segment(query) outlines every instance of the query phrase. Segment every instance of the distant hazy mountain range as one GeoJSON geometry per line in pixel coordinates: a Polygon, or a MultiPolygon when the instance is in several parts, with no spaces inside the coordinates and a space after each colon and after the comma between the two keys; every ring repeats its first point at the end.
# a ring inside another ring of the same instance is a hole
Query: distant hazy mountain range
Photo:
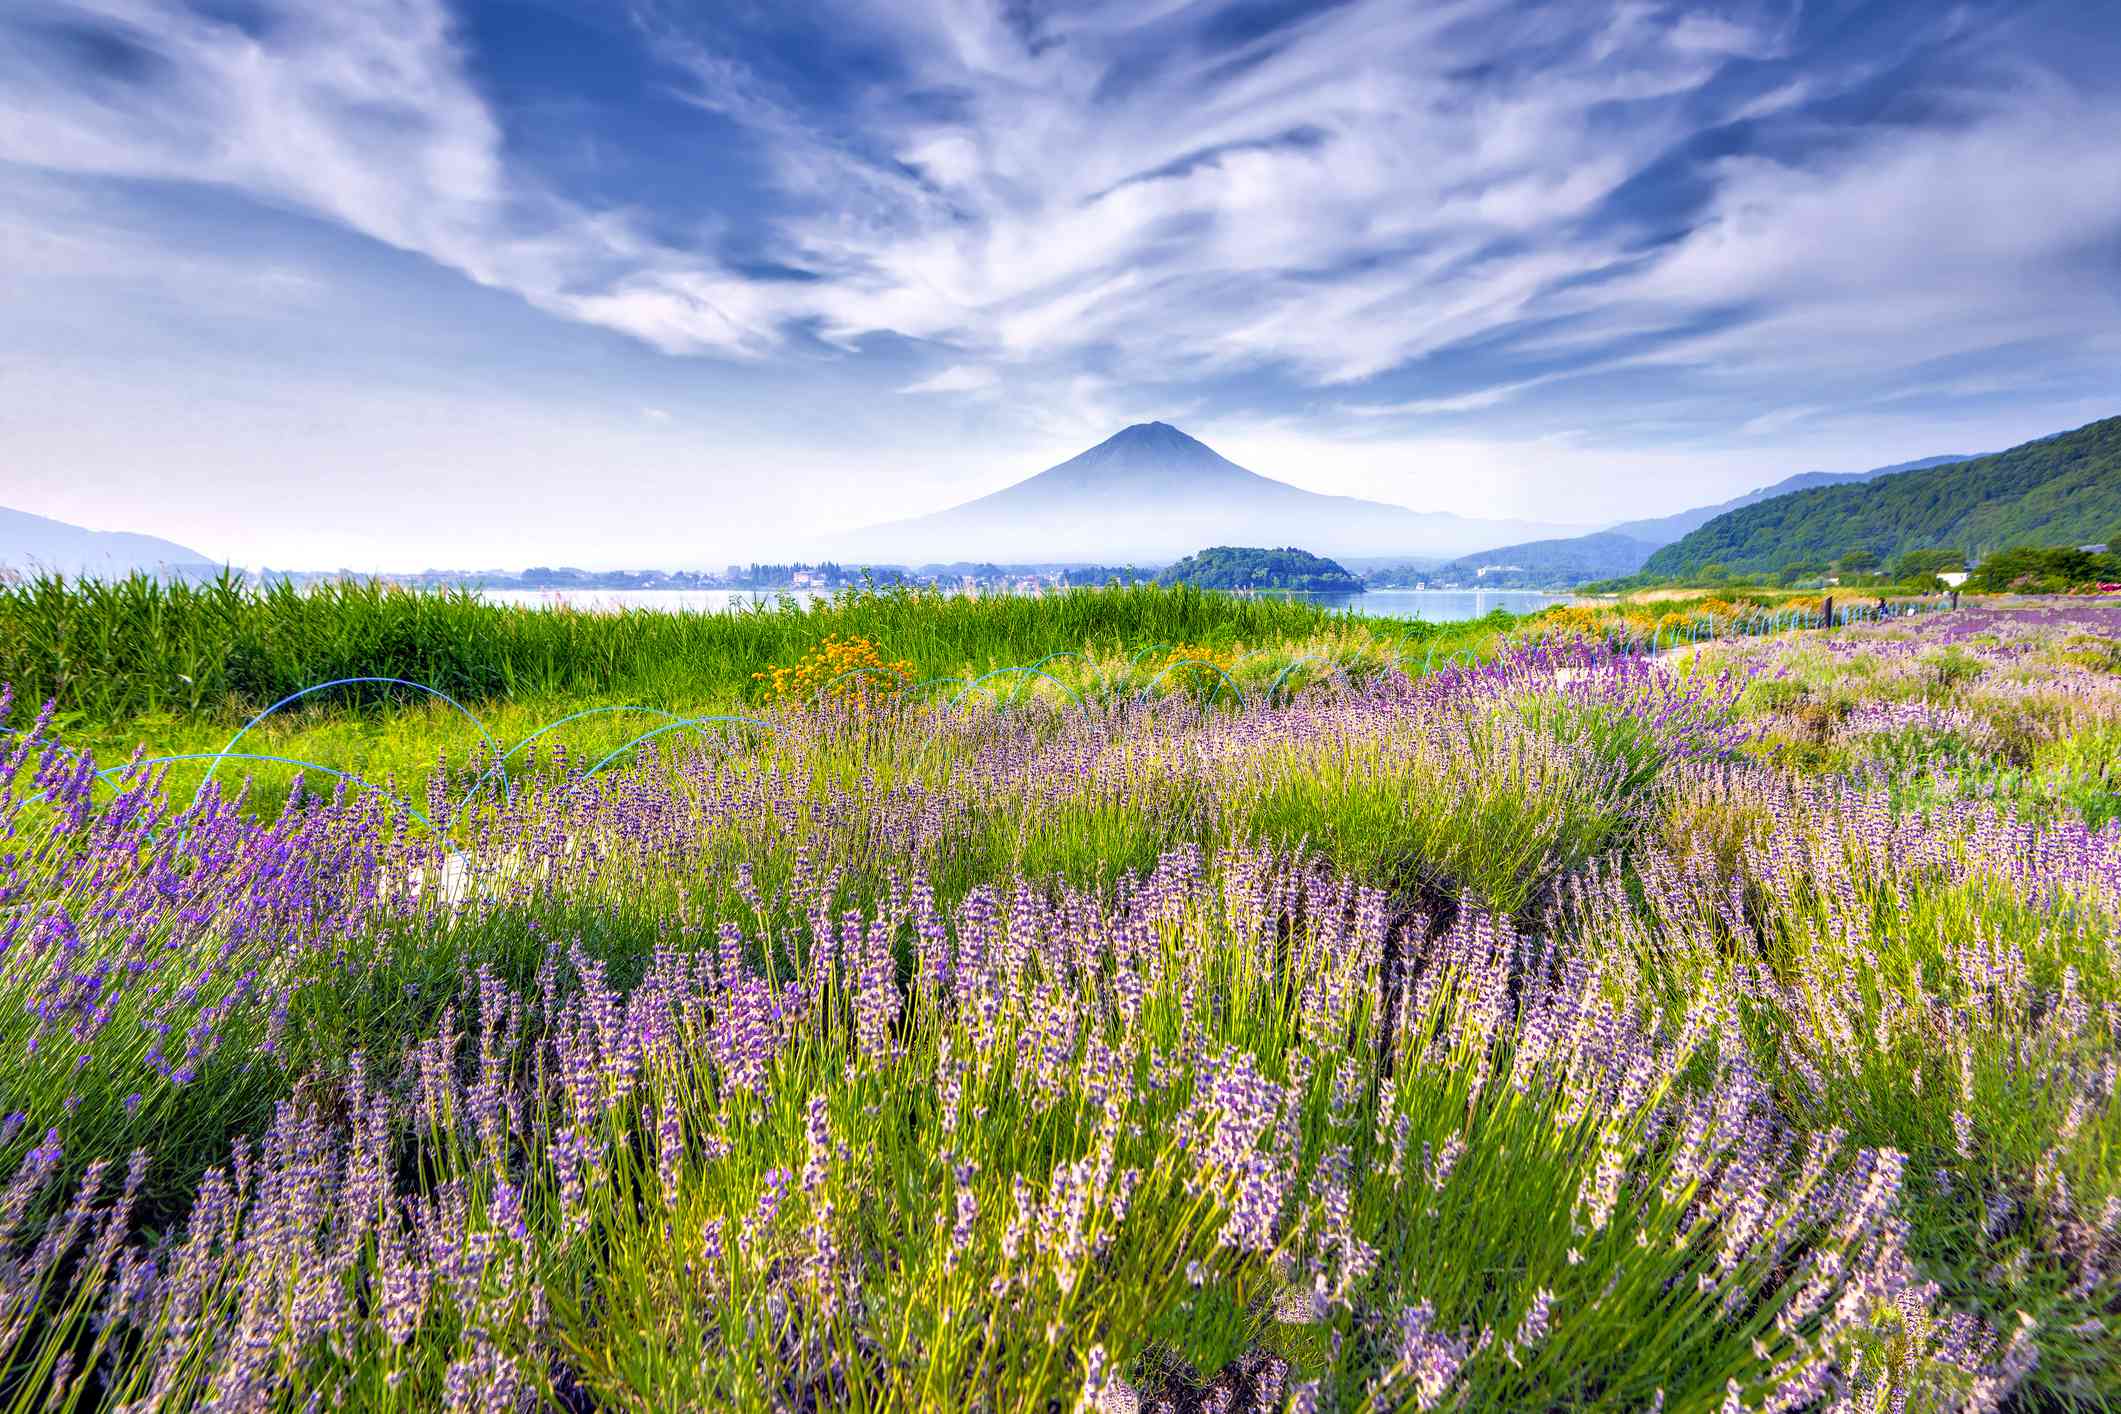
{"type": "Polygon", "coordinates": [[[1909,471],[1922,470],[1967,460],[1963,455],[1944,455],[1890,465],[1858,473],[1804,472],[1717,505],[1697,508],[1662,517],[1623,522],[1592,534],[1500,546],[1452,561],[1436,571],[1437,579],[1456,582],[1475,580],[1492,586],[1574,584],[1635,574],[1658,550],[1732,511],[1807,490],[1863,483],[1909,471]]]}
{"type": "Polygon", "coordinates": [[[971,557],[1000,563],[1074,561],[1169,563],[1209,545],[1292,545],[1328,556],[1452,556],[1489,544],[1574,528],[1467,518],[1349,497],[1318,494],[1248,471],[1168,423],[1152,422],[1130,426],[1088,451],[1006,489],[941,512],[858,531],[833,546],[835,558],[848,563],[901,564],[971,557]]]}
{"type": "Polygon", "coordinates": [[[1478,582],[1486,587],[1554,587],[1628,575],[1640,569],[1659,544],[1611,531],[1603,531],[1579,536],[1535,541],[1500,547],[1453,560],[1435,569],[1429,577],[1446,584],[1478,582]]]}
{"type": "Polygon", "coordinates": [[[205,554],[160,538],[136,533],[95,531],[37,515],[0,507],[0,567],[20,573],[49,572],[72,576],[121,577],[136,571],[154,573],[178,570],[195,573],[213,568],[214,562],[205,554]]]}
{"type": "Polygon", "coordinates": [[[1751,505],[1718,517],[1650,556],[1644,572],[1662,576],[1690,576],[1715,563],[1739,573],[1773,572],[1795,562],[1827,563],[1860,548],[1886,561],[1910,549],[1955,548],[1978,557],[2003,548],[2104,542],[2121,532],[2121,416],[1996,453],[1862,484],[1826,486],[1751,505]]]}

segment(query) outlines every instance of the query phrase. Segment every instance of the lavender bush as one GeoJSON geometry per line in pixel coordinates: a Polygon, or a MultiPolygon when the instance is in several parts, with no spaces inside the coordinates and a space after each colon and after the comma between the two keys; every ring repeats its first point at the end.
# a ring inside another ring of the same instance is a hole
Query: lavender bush
{"type": "Polygon", "coordinates": [[[0,757],[0,1398],[13,1408],[1964,1409],[2103,1406],[2121,1397],[2120,828],[2069,762],[2121,722],[2100,622],[1961,617],[1708,647],[1654,661],[1555,638],[1415,678],[1373,671],[1227,711],[1194,698],[781,710],[773,734],[692,735],[611,774],[551,746],[503,793],[483,756],[437,764],[418,819],[373,793],[295,791],[269,819],[236,789],[182,805],[148,767],[109,788],[38,719],[12,728],[0,757]]]}

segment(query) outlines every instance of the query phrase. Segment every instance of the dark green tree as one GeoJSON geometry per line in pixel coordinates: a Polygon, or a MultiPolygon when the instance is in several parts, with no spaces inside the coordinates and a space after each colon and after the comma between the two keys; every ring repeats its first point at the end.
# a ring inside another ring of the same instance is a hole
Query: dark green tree
{"type": "Polygon", "coordinates": [[[1946,572],[1965,569],[1966,557],[1961,550],[1946,548],[1932,548],[1906,551],[1893,560],[1892,573],[1894,578],[1902,582],[1926,581],[1946,572]]]}

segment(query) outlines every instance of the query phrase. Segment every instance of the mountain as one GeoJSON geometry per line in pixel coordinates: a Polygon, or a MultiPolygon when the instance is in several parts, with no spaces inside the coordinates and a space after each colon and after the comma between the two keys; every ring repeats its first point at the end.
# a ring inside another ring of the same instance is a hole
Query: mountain
{"type": "Polygon", "coordinates": [[[120,577],[136,571],[151,573],[178,570],[196,572],[212,568],[214,562],[204,554],[166,540],[136,533],[95,531],[37,515],[0,507],[0,567],[30,574],[37,571],[104,578],[120,577]]]}
{"type": "Polygon", "coordinates": [[[1335,561],[1292,547],[1273,549],[1219,546],[1195,552],[1169,567],[1160,578],[1164,584],[1188,584],[1209,589],[1249,589],[1362,594],[1364,583],[1335,561]]]}
{"type": "Polygon", "coordinates": [[[1130,426],[1086,452],[1010,487],[943,512],[857,531],[834,546],[835,558],[856,563],[901,563],[969,557],[998,562],[1113,560],[1168,563],[1204,545],[1302,544],[1326,556],[1456,555],[1485,544],[1568,527],[1472,519],[1348,497],[1316,494],[1248,471],[1168,423],[1152,422],[1130,426]]]}
{"type": "Polygon", "coordinates": [[[1950,454],[1893,464],[1858,473],[1807,471],[1714,506],[1702,507],[1659,518],[1624,522],[1608,527],[1608,532],[1659,546],[1671,543],[1725,513],[1780,496],[1822,487],[1863,483],[1910,470],[1920,470],[1967,460],[1964,454],[1950,454]]]}
{"type": "Polygon", "coordinates": [[[1588,535],[1502,546],[1458,559],[1439,568],[1435,577],[1445,582],[1478,582],[1491,587],[1537,586],[1550,587],[1627,576],[1641,570],[1655,551],[1733,510],[1810,489],[1864,483],[1905,472],[1930,468],[1966,460],[1962,455],[1946,455],[1895,464],[1857,473],[1803,472],[1717,505],[1697,508],[1662,517],[1623,522],[1588,535]],[[1476,573],[1483,567],[1490,567],[1486,575],[1476,573]]]}
{"type": "Polygon", "coordinates": [[[1993,454],[1861,483],[1806,490],[1725,513],[1650,556],[1643,572],[1661,577],[1689,577],[1716,563],[1738,573],[1768,572],[1799,561],[1827,562],[1860,548],[1887,562],[1906,551],[1949,546],[1979,555],[2019,545],[2065,545],[2101,541],[2121,527],[2121,416],[1993,454]]]}
{"type": "Polygon", "coordinates": [[[1446,563],[1429,576],[1442,584],[1476,583],[1491,588],[1554,587],[1634,574],[1659,546],[1655,543],[1610,530],[1581,536],[1535,541],[1482,552],[1446,563]]]}

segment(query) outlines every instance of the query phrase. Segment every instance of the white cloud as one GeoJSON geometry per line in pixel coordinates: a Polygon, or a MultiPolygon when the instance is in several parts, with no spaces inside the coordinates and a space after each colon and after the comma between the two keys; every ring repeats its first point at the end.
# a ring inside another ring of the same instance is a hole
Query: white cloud
{"type": "Polygon", "coordinates": [[[1460,414],[1488,409],[1504,403],[1527,389],[1553,380],[1541,378],[1494,385],[1458,394],[1408,400],[1386,404],[1354,403],[1343,405],[1342,411],[1359,418],[1372,418],[1460,414]]]}
{"type": "Polygon", "coordinates": [[[1815,96],[1815,86],[1809,79],[1797,79],[1768,91],[1736,108],[1728,117],[1731,122],[1751,121],[1767,117],[1801,105],[1815,96]]]}
{"type": "MultiPolygon", "coordinates": [[[[1730,60],[1787,54],[1780,9],[1681,10],[1650,4],[1524,7],[1501,0],[1349,0],[1234,48],[1197,40],[1203,6],[1174,0],[1098,0],[1032,17],[1000,0],[840,0],[834,22],[898,62],[891,86],[848,91],[846,112],[817,113],[674,22],[649,21],[648,39],[685,77],[685,96],[734,123],[777,187],[762,242],[815,278],[758,280],[646,233],[632,214],[563,201],[512,156],[442,0],[261,0],[270,21],[251,32],[166,0],[20,0],[0,22],[0,160],[47,172],[210,183],[339,223],[572,320],[621,331],[667,353],[773,360],[811,334],[852,352],[884,332],[945,346],[949,365],[903,392],[1039,391],[1041,429],[1129,411],[1131,388],[1263,370],[1298,385],[1352,385],[1443,351],[1485,341],[1494,382],[1452,395],[1350,398],[1342,410],[1370,420],[1520,410],[1553,377],[1513,373],[1510,354],[1683,367],[1770,407],[1819,406],[1909,383],[1925,360],[2030,339],[2084,345],[2119,309],[2111,285],[2077,264],[2121,227],[2121,169],[2103,149],[2121,111],[2026,73],[1984,77],[1985,111],[1956,102],[1953,128],[1851,128],[1829,158],[1732,157],[1712,167],[1707,211],[1671,246],[1647,248],[1647,231],[1586,219],[1706,126],[1784,113],[1889,67],[1879,54],[1822,57],[1782,86],[1725,94],[1712,83],[1730,60]],[[22,36],[89,25],[148,56],[133,79],[83,74],[22,36]],[[904,98],[911,91],[952,95],[948,118],[904,98]]],[[[60,218],[0,221],[0,255],[16,274],[156,259],[152,232],[100,243],[60,218]]]]}
{"type": "Polygon", "coordinates": [[[952,365],[929,377],[904,386],[899,391],[912,394],[935,393],[962,393],[979,392],[993,387],[1000,381],[997,372],[989,367],[973,365],[952,365]]]}
{"type": "Polygon", "coordinates": [[[1795,423],[1814,417],[1828,409],[1818,406],[1794,406],[1774,409],[1751,418],[1737,428],[1738,435],[1746,437],[1756,437],[1781,431],[1795,423]]]}
{"type": "Polygon", "coordinates": [[[1774,53],[1774,45],[1759,31],[1721,16],[1691,12],[1681,16],[1666,32],[1667,41],[1675,50],[1691,54],[1740,55],[1752,58],[1762,58],[1774,53]]]}
{"type": "Polygon", "coordinates": [[[68,172],[185,180],[230,186],[329,217],[392,245],[432,255],[481,279],[497,278],[503,263],[485,246],[507,197],[496,125],[461,72],[447,14],[429,0],[353,0],[322,7],[288,7],[273,15],[266,39],[162,0],[118,0],[88,7],[31,0],[13,19],[81,29],[134,52],[138,76],[88,81],[27,41],[0,45],[0,159],[68,172]]]}
{"type": "Polygon", "coordinates": [[[313,214],[397,248],[423,255],[482,284],[509,290],[554,313],[623,330],[672,352],[754,353],[774,341],[779,314],[752,286],[724,275],[710,262],[648,243],[618,215],[583,211],[509,169],[499,124],[467,75],[455,25],[442,0],[336,0],[327,6],[264,0],[257,34],[167,0],[28,0],[0,22],[0,160],[51,173],[195,182],[235,189],[270,204],[313,214]],[[85,76],[50,53],[50,35],[86,34],[131,54],[132,77],[85,76]]]}
{"type": "Polygon", "coordinates": [[[2121,104],[2048,93],[2043,103],[1999,108],[1958,129],[1890,131],[1829,163],[1801,166],[1748,156],[1723,162],[1713,206],[1693,230],[1653,261],[1584,300],[1586,311],[1670,323],[1716,307],[1745,312],[1727,326],[1672,342],[1653,358],[1712,366],[1725,375],[1772,375],[1851,395],[1929,361],[2043,339],[2089,344],[2121,318],[2121,294],[2110,277],[2110,243],[2121,235],[2121,165],[2111,160],[2107,135],[2121,127],[2121,104]]]}
{"type": "Polygon", "coordinates": [[[695,72],[697,100],[753,127],[792,205],[777,227],[787,250],[824,279],[775,291],[788,315],[819,319],[826,337],[849,344],[876,330],[950,342],[986,356],[1026,362],[1108,350],[1122,373],[1172,375],[1277,364],[1318,383],[1355,380],[1520,317],[1546,284],[1619,258],[1619,237],[1575,235],[1571,227],[1680,134],[1673,112],[1622,101],[1698,89],[1718,65],[1645,27],[1608,63],[1588,47],[1597,31],[1480,0],[1415,10],[1384,0],[1340,6],[1229,53],[1201,51],[1150,26],[1169,12],[1105,5],[1048,19],[1034,43],[1002,21],[999,6],[939,2],[867,7],[872,34],[910,65],[909,86],[958,96],[959,121],[902,115],[890,94],[859,95],[848,138],[795,119],[736,61],[664,34],[667,55],[695,72]],[[1534,40],[1563,57],[1543,70],[1477,81],[1464,75],[1534,40]],[[863,159],[870,146],[891,151],[925,183],[863,159]],[[1157,59],[1114,85],[1122,60],[1157,59]],[[836,182],[846,200],[814,206],[811,199],[836,182]]]}

